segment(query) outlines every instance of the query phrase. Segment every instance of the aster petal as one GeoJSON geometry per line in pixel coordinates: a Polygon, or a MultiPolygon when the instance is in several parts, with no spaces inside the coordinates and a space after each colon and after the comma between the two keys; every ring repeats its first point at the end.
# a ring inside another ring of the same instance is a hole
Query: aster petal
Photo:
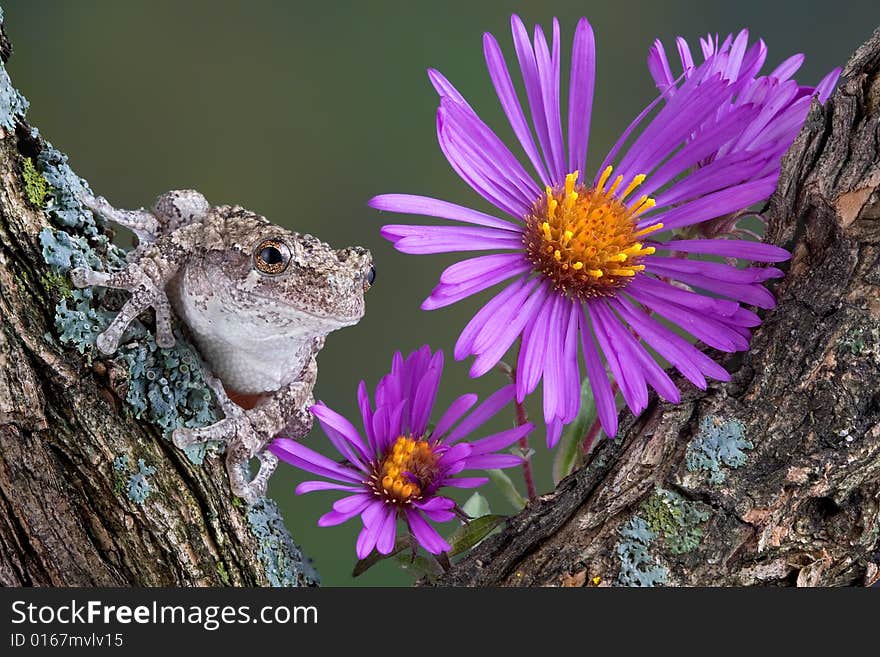
{"type": "Polygon", "coordinates": [[[663,243],[653,244],[659,250],[667,250],[701,254],[708,254],[726,257],[732,257],[755,262],[776,262],[788,260],[791,256],[789,252],[777,246],[769,244],[743,240],[727,239],[696,239],[694,240],[673,240],[663,243]]]}
{"type": "Polygon", "coordinates": [[[835,68],[830,72],[820,81],[815,90],[815,92],[819,100],[819,102],[824,104],[828,99],[836,86],[842,70],[841,68],[835,68]]]}
{"type": "MultiPolygon", "coordinates": [[[[524,277],[519,280],[521,284],[515,294],[508,298],[507,302],[496,309],[492,317],[483,322],[477,334],[473,339],[471,346],[471,353],[478,354],[498,343],[499,337],[511,324],[515,324],[520,318],[520,312],[523,306],[527,301],[532,291],[539,285],[539,281],[534,279],[529,280],[524,277]]],[[[509,348],[512,340],[506,344],[509,348]]],[[[472,372],[471,376],[475,376],[472,372]]]]}
{"type": "Polygon", "coordinates": [[[361,506],[352,506],[349,510],[342,512],[335,510],[331,510],[320,517],[318,521],[318,527],[324,527],[333,526],[341,524],[362,513],[365,508],[370,504],[374,504],[376,499],[372,496],[365,496],[361,506]]]}
{"type": "Polygon", "coordinates": [[[564,404],[560,366],[564,356],[564,352],[562,343],[567,322],[562,319],[567,316],[569,308],[574,304],[570,299],[554,294],[554,301],[550,314],[542,370],[539,375],[543,374],[543,409],[545,420],[558,416],[557,409],[564,404]]]}
{"type": "Polygon", "coordinates": [[[627,293],[641,303],[682,328],[708,345],[725,352],[731,352],[744,350],[748,348],[748,343],[736,332],[697,310],[667,302],[658,297],[639,288],[633,283],[627,289],[627,293]]]}
{"type": "Polygon", "coordinates": [[[462,360],[473,351],[473,343],[487,325],[492,323],[497,314],[507,308],[512,300],[518,299],[526,284],[527,279],[523,277],[509,285],[491,299],[475,314],[462,331],[456,343],[454,350],[454,356],[456,360],[462,360]]]}
{"type": "Polygon", "coordinates": [[[522,239],[520,235],[492,228],[474,228],[451,226],[409,225],[387,225],[382,227],[380,232],[385,239],[392,242],[397,250],[409,254],[428,254],[465,251],[498,250],[518,250],[522,248],[522,239]]]}
{"type": "Polygon", "coordinates": [[[414,394],[412,403],[410,425],[413,435],[418,436],[424,436],[436,398],[443,369],[443,351],[437,351],[432,358],[431,362],[424,372],[414,394]]]}
{"type": "Polygon", "coordinates": [[[571,303],[568,307],[568,323],[566,332],[563,339],[563,351],[561,361],[561,382],[563,403],[560,416],[563,423],[568,423],[576,418],[580,405],[580,383],[581,379],[578,361],[578,319],[580,303],[571,303]]]}
{"type": "Polygon", "coordinates": [[[323,402],[319,401],[309,409],[319,422],[323,430],[339,453],[361,469],[366,469],[363,462],[371,460],[365,449],[363,440],[356,428],[344,417],[326,406],[323,402]]]}
{"type": "Polygon", "coordinates": [[[773,309],[776,304],[775,298],[771,292],[759,284],[744,284],[724,281],[702,274],[690,274],[664,266],[659,261],[646,265],[652,273],[673,277],[678,281],[746,303],[765,309],[773,309]]]}
{"type": "MultiPolygon", "coordinates": [[[[438,461],[438,466],[445,472],[449,474],[454,474],[461,471],[464,468],[467,457],[471,454],[472,448],[469,443],[459,443],[453,445],[441,455],[438,461]]],[[[445,443],[449,444],[448,439],[445,443]]]]}
{"type": "Polygon", "coordinates": [[[395,543],[396,511],[392,508],[388,508],[379,526],[376,544],[376,548],[379,553],[385,555],[389,554],[393,551],[395,543]]]}
{"type": "Polygon", "coordinates": [[[521,228],[515,224],[469,208],[434,198],[407,194],[385,194],[374,197],[368,201],[368,205],[376,210],[415,215],[434,217],[517,233],[521,233],[521,228]]]}
{"type": "Polygon", "coordinates": [[[511,265],[501,268],[478,279],[465,283],[453,285],[440,284],[434,288],[431,294],[421,305],[422,310],[432,310],[450,305],[513,277],[523,275],[530,271],[531,265],[526,262],[516,265],[511,265]]]}
{"type": "Polygon", "coordinates": [[[562,173],[554,169],[547,119],[543,102],[542,90],[535,55],[525,27],[518,16],[511,16],[511,27],[517,59],[519,63],[534,128],[546,163],[550,174],[550,185],[558,184],[561,180],[562,173]]]}
{"type": "Polygon", "coordinates": [[[754,180],[707,195],[670,210],[654,214],[638,223],[639,229],[662,222],[665,230],[683,227],[742,210],[769,197],[775,189],[777,174],[754,180]]]}
{"type": "Polygon", "coordinates": [[[629,333],[618,324],[608,321],[607,310],[603,302],[598,300],[592,300],[586,304],[587,310],[591,317],[595,334],[613,375],[627,404],[636,415],[647,407],[648,399],[647,382],[640,364],[629,352],[627,348],[629,333]]]}
{"type": "Polygon", "coordinates": [[[673,86],[675,81],[662,43],[658,38],[649,50],[647,61],[648,69],[655,82],[656,86],[661,93],[665,92],[669,87],[673,86]]]}
{"type": "Polygon", "coordinates": [[[449,81],[442,73],[435,69],[429,68],[427,72],[430,81],[441,98],[448,97],[462,105],[473,112],[471,107],[462,95],[449,81]]]}
{"type": "Polygon", "coordinates": [[[534,429],[534,424],[527,423],[522,425],[494,434],[470,443],[472,447],[471,458],[468,459],[468,468],[472,467],[470,464],[473,456],[481,455],[507,448],[522,438],[526,436],[534,429]]]}
{"type": "Polygon", "coordinates": [[[443,118],[448,137],[482,172],[487,174],[509,193],[509,200],[521,210],[519,216],[524,215],[540,192],[536,183],[496,134],[473,112],[463,108],[461,104],[444,99],[441,102],[441,109],[445,111],[443,118]]]}
{"type": "Polygon", "coordinates": [[[645,173],[653,169],[653,164],[662,161],[704,121],[715,112],[722,103],[729,101],[733,91],[728,83],[715,77],[703,83],[697,75],[688,79],[651,122],[635,140],[616,168],[616,173],[623,176],[623,180],[631,180],[636,174],[645,173]]]}
{"type": "Polygon", "coordinates": [[[433,527],[426,522],[419,511],[410,508],[406,510],[406,519],[412,533],[418,542],[429,552],[433,554],[438,554],[449,551],[451,547],[437,532],[433,527]]]}
{"type": "Polygon", "coordinates": [[[519,466],[523,464],[523,458],[512,454],[482,454],[484,455],[473,456],[468,459],[467,469],[499,469],[519,466]]]}
{"type": "Polygon", "coordinates": [[[468,393],[459,397],[454,401],[450,405],[441,417],[431,435],[435,439],[442,437],[476,402],[478,398],[476,394],[468,393]]]}
{"type": "Polygon", "coordinates": [[[324,481],[315,480],[313,481],[306,481],[301,483],[296,487],[295,492],[298,495],[321,490],[340,490],[350,492],[356,492],[364,490],[362,486],[354,486],[324,481]]]}
{"type": "Polygon", "coordinates": [[[783,277],[784,273],[776,267],[752,267],[740,268],[723,263],[708,261],[683,259],[675,257],[659,256],[653,256],[644,260],[653,267],[662,268],[667,276],[674,277],[675,273],[696,274],[728,282],[745,284],[762,282],[769,280],[783,277]]]}
{"type": "Polygon", "coordinates": [[[501,388],[484,400],[473,412],[448,434],[445,443],[451,444],[467,436],[497,414],[503,408],[508,405],[514,396],[514,387],[512,384],[501,388]]]}
{"type": "Polygon", "coordinates": [[[760,113],[760,107],[750,104],[746,104],[733,109],[716,122],[707,125],[683,147],[654,171],[640,188],[641,194],[650,195],[675,178],[693,167],[717,151],[733,137],[739,134],[760,113]]]}
{"type": "Polygon", "coordinates": [[[708,315],[719,317],[728,317],[734,314],[739,308],[738,303],[729,300],[714,298],[683,289],[652,277],[638,274],[631,282],[629,288],[639,290],[643,290],[665,301],[696,310],[708,315]]]}
{"type": "Polygon", "coordinates": [[[299,468],[320,476],[359,484],[363,477],[361,473],[341,465],[293,440],[282,438],[276,438],[268,447],[269,451],[279,458],[299,468]]]}
{"type": "Polygon", "coordinates": [[[429,519],[438,522],[445,522],[455,518],[455,514],[453,510],[455,506],[454,501],[445,497],[435,496],[424,502],[415,502],[414,506],[418,509],[429,519]]]}
{"type": "Polygon", "coordinates": [[[368,391],[365,383],[362,379],[358,384],[357,394],[358,404],[362,419],[365,435],[371,452],[374,454],[378,453],[376,440],[373,431],[373,425],[372,421],[373,413],[368,391]]]}
{"type": "Polygon", "coordinates": [[[483,39],[485,57],[488,70],[500,102],[513,130],[542,183],[546,185],[550,183],[550,177],[536,146],[530,129],[527,122],[499,45],[493,35],[485,33],[483,39]]]}
{"type": "Polygon", "coordinates": [[[489,479],[486,477],[451,477],[443,480],[441,485],[450,487],[467,489],[476,488],[488,483],[489,479]]]}
{"type": "Polygon", "coordinates": [[[676,37],[676,44],[683,69],[686,73],[695,66],[692,54],[689,46],[686,40],[681,37],[676,37]]]}
{"type": "Polygon", "coordinates": [[[520,253],[503,253],[480,256],[455,263],[444,270],[440,277],[440,282],[447,285],[454,285],[467,283],[493,273],[499,269],[523,264],[524,256],[520,253]]]}
{"type": "Polygon", "coordinates": [[[584,172],[586,165],[595,83],[595,69],[596,59],[594,34],[590,24],[586,18],[581,18],[576,26],[572,53],[568,113],[568,133],[569,153],[568,170],[584,172]]]}
{"type": "Polygon", "coordinates": [[[560,33],[558,20],[553,18],[553,53],[548,49],[548,45],[542,29],[539,25],[535,27],[533,41],[543,106],[544,107],[550,146],[550,154],[557,181],[561,181],[565,174],[565,156],[560,111],[560,33]]]}
{"type": "Polygon", "coordinates": [[[378,538],[378,526],[369,527],[365,525],[359,534],[356,544],[356,552],[358,559],[364,559],[372,552],[378,538]]]}
{"type": "MultiPolygon", "coordinates": [[[[527,325],[533,321],[547,293],[547,286],[546,282],[538,287],[521,306],[516,307],[515,313],[502,322],[500,318],[495,318],[492,322],[492,332],[480,331],[479,342],[474,344],[474,352],[478,354],[469,372],[470,376],[475,377],[481,376],[497,365],[516,339],[527,325]]],[[[533,288],[529,288],[525,293],[530,293],[533,288]]]]}
{"type": "Polygon", "coordinates": [[[472,146],[461,140],[456,132],[458,125],[450,124],[449,113],[450,104],[442,102],[437,111],[437,130],[438,140],[441,150],[454,171],[475,191],[492,204],[513,217],[522,217],[528,209],[528,204],[522,199],[512,194],[510,189],[498,182],[494,168],[484,155],[477,153],[472,146]]]}
{"type": "Polygon", "coordinates": [[[597,409],[597,413],[604,431],[608,437],[613,437],[617,434],[618,422],[618,415],[613,393],[608,378],[606,371],[594,341],[592,328],[583,304],[579,309],[579,324],[582,347],[588,377],[597,409]]]}
{"type": "Polygon", "coordinates": [[[675,182],[668,188],[655,197],[655,205],[652,212],[657,212],[669,206],[680,205],[688,201],[753,180],[766,170],[768,163],[772,161],[775,168],[777,158],[775,154],[776,146],[772,144],[755,150],[744,150],[729,154],[699,168],[685,177],[675,182]]]}
{"type": "Polygon", "coordinates": [[[551,319],[558,295],[549,293],[544,295],[544,299],[532,322],[526,325],[523,335],[517,365],[517,376],[516,387],[517,401],[522,402],[535,388],[540,380],[544,364],[548,338],[548,333],[552,328],[551,319]]]}
{"type": "Polygon", "coordinates": [[[679,372],[700,389],[706,389],[707,383],[702,371],[696,362],[698,358],[697,354],[704,355],[686,341],[667,329],[643,312],[635,309],[628,303],[621,299],[616,299],[611,302],[613,306],[621,315],[639,334],[644,340],[664,358],[672,364],[679,372]]]}

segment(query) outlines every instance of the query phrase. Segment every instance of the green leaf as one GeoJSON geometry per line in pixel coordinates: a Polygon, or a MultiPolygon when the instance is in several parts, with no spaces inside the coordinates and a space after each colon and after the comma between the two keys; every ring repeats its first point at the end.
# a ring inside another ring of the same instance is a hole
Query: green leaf
{"type": "Polygon", "coordinates": [[[586,433],[597,417],[596,409],[588,379],[585,377],[581,386],[581,403],[578,415],[574,421],[565,428],[560,441],[556,448],[552,471],[554,485],[558,483],[583,463],[583,455],[582,444],[586,433]]]}
{"type": "Polygon", "coordinates": [[[414,557],[410,554],[400,554],[395,557],[401,568],[412,574],[417,579],[425,577],[429,580],[434,580],[442,574],[442,569],[435,559],[419,555],[414,557]]]}
{"type": "Polygon", "coordinates": [[[490,508],[487,499],[478,492],[474,492],[461,508],[470,518],[478,518],[490,514],[490,508]]]}
{"type": "Polygon", "coordinates": [[[508,517],[501,515],[485,515],[464,525],[457,530],[449,537],[449,541],[451,548],[448,554],[451,557],[460,554],[469,550],[478,544],[500,525],[508,517]]]}
{"type": "Polygon", "coordinates": [[[383,555],[374,550],[365,558],[357,562],[352,573],[352,577],[357,577],[379,562],[392,557],[407,549],[411,546],[411,538],[406,534],[396,536],[395,549],[389,554],[383,555]]]}
{"type": "Polygon", "coordinates": [[[508,475],[502,469],[490,469],[485,471],[490,479],[505,497],[514,507],[517,512],[526,506],[526,500],[517,489],[508,475]]]}

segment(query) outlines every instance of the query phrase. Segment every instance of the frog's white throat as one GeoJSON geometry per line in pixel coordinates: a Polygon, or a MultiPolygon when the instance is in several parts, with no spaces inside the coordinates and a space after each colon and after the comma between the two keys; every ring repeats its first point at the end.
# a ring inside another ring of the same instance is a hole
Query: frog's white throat
{"type": "Polygon", "coordinates": [[[314,339],[327,334],[332,328],[307,315],[286,312],[284,317],[278,316],[269,309],[254,314],[231,309],[231,305],[212,295],[201,297],[180,292],[174,300],[175,309],[188,327],[203,357],[213,372],[227,388],[246,394],[257,394],[275,391],[297,379],[311,355],[314,339]]]}

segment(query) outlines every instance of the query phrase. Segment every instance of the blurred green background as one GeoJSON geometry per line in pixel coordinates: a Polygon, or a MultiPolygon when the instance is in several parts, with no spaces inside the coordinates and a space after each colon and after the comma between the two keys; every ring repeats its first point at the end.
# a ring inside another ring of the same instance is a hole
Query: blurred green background
{"type": "MultiPolygon", "coordinates": [[[[486,205],[455,176],[435,144],[435,97],[424,72],[428,66],[442,70],[504,139],[511,136],[483,65],[481,33],[491,30],[511,56],[508,20],[514,10],[529,24],[561,18],[566,52],[576,20],[586,14],[597,33],[598,71],[590,160],[595,167],[622,129],[654,95],[644,56],[656,36],[674,53],[673,37],[681,34],[693,42],[708,31],[725,34],[745,26],[768,42],[771,67],[793,52],[805,52],[808,58],[797,79],[812,85],[833,66],[841,65],[880,22],[878,1],[831,2],[827,0],[708,2],[681,0],[618,3],[574,1],[494,2],[315,2],[126,0],[77,1],[1,0],[15,52],[9,66],[15,84],[31,102],[29,121],[69,157],[75,170],[118,207],[139,207],[167,189],[196,187],[214,203],[239,203],[295,230],[313,233],[336,246],[359,244],[372,249],[378,269],[377,284],[367,297],[367,315],[359,325],[331,335],[321,356],[316,396],[341,412],[356,418],[355,388],[361,377],[371,386],[387,371],[392,353],[429,343],[448,352],[481,298],[429,313],[418,309],[444,267],[457,259],[453,256],[406,256],[393,251],[377,234],[384,218],[364,205],[369,196],[384,192],[422,193],[485,209],[486,205]]],[[[292,494],[300,474],[282,463],[269,491],[281,504],[289,530],[314,561],[326,585],[406,585],[413,579],[388,561],[353,580],[354,543],[360,522],[320,530],[315,522],[335,497],[332,493],[292,494]]],[[[441,405],[470,390],[484,396],[505,382],[497,374],[470,381],[466,366],[448,360],[439,400],[441,405]]],[[[534,435],[539,489],[551,489],[550,462],[540,426],[534,435]]],[[[500,495],[486,486],[493,512],[513,511],[500,495]]],[[[305,441],[323,450],[327,441],[316,429],[305,441]]],[[[497,417],[490,429],[504,429],[512,422],[509,414],[497,417]]],[[[532,417],[541,417],[537,396],[531,403],[532,417]]]]}

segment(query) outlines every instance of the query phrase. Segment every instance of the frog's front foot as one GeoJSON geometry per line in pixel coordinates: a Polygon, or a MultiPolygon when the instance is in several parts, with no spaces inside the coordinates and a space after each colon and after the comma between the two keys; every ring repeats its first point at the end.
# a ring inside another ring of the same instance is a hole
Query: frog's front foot
{"type": "Polygon", "coordinates": [[[195,429],[179,428],[173,431],[172,440],[177,447],[183,449],[193,445],[214,441],[226,444],[226,467],[229,477],[232,492],[251,504],[264,497],[269,479],[277,465],[278,459],[264,448],[270,436],[258,431],[254,426],[246,411],[230,400],[218,379],[208,376],[206,380],[216,397],[221,408],[225,414],[225,418],[209,426],[195,429]],[[249,471],[248,464],[255,456],[260,462],[259,470],[253,480],[248,480],[249,471]]]}
{"type": "Polygon", "coordinates": [[[76,268],[71,270],[70,275],[72,283],[79,288],[99,286],[130,291],[131,297],[112,321],[106,330],[97,337],[96,346],[102,353],[110,355],[116,351],[123,333],[139,314],[150,307],[154,308],[156,321],[156,344],[163,348],[170,348],[176,343],[172,328],[170,303],[164,290],[158,287],[138,264],[129,264],[124,270],[111,273],[98,272],[85,268],[76,268]]]}

